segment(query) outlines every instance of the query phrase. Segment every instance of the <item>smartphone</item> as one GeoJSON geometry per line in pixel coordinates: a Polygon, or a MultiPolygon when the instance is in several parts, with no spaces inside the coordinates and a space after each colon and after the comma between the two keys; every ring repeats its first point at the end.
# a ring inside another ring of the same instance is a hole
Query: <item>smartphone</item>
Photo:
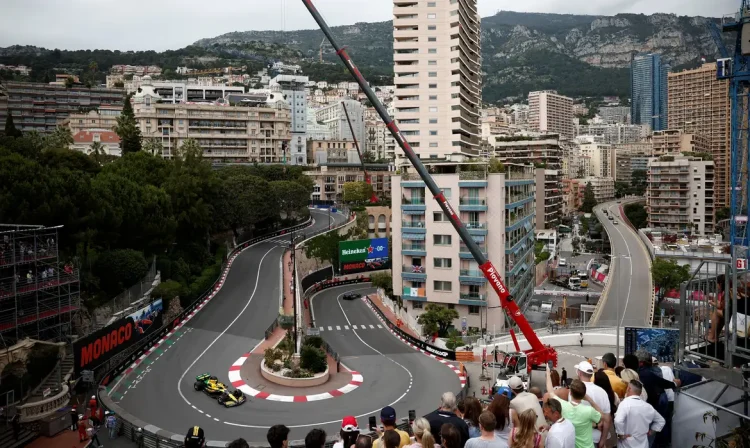
{"type": "Polygon", "coordinates": [[[414,410],[409,410],[408,414],[410,423],[415,421],[416,419],[416,411],[414,410]]]}
{"type": "Polygon", "coordinates": [[[370,416],[369,419],[369,427],[371,431],[373,431],[375,430],[377,425],[376,418],[375,416],[370,416]]]}

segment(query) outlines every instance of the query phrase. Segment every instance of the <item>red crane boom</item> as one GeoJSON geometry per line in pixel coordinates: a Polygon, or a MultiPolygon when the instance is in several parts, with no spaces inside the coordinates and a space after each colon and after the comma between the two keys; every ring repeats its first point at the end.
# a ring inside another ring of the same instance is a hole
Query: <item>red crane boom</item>
{"type": "Polygon", "coordinates": [[[516,303],[500,277],[500,273],[484,255],[436,183],[410,145],[403,136],[397,126],[347,53],[345,48],[339,46],[326,22],[310,0],[302,0],[308,10],[348,70],[356,80],[403,151],[430,191],[444,213],[449,217],[451,223],[479,266],[488,281],[499,297],[502,308],[516,323],[530,345],[532,349],[526,351],[529,364],[536,366],[543,365],[550,361],[555,365],[557,364],[557,353],[553,347],[543,345],[516,303]]]}

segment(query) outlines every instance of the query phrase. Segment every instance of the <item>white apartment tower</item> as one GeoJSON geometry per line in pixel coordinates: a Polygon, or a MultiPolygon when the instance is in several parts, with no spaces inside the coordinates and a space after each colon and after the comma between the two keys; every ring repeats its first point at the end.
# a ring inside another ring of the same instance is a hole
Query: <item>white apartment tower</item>
{"type": "Polygon", "coordinates": [[[285,162],[295,165],[307,165],[307,102],[305,88],[309,78],[305,76],[285,75],[278,75],[272,80],[272,84],[278,85],[291,109],[291,137],[288,150],[289,159],[285,162]]]}
{"type": "MultiPolygon", "coordinates": [[[[479,155],[480,143],[481,58],[480,53],[480,17],[478,13],[476,0],[427,1],[423,0],[394,0],[393,15],[395,92],[394,97],[395,117],[402,132],[421,159],[447,159],[451,154],[454,161],[479,155]]],[[[403,152],[396,148],[397,166],[405,162],[403,152]]]]}
{"type": "Polygon", "coordinates": [[[575,132],[573,121],[573,99],[556,93],[558,92],[550,90],[530,92],[528,97],[529,105],[529,124],[531,129],[539,132],[554,133],[567,138],[574,138],[575,132]]]}

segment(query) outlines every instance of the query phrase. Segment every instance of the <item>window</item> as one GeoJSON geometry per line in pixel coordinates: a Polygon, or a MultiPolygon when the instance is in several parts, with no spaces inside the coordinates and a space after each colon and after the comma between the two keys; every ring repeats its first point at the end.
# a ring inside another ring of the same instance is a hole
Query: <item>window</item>
{"type": "Polygon", "coordinates": [[[412,309],[423,309],[423,303],[418,301],[413,301],[412,304],[412,309]]]}
{"type": "Polygon", "coordinates": [[[455,304],[448,304],[448,309],[455,309],[455,304]]]}
{"type": "Polygon", "coordinates": [[[697,208],[694,207],[693,209],[693,213],[696,214],[697,214],[697,208]]]}
{"type": "Polygon", "coordinates": [[[428,37],[428,42],[436,42],[437,38],[435,37],[428,37]]]}
{"type": "Polygon", "coordinates": [[[480,307],[479,306],[469,305],[468,308],[468,313],[471,314],[479,314],[480,307]]]}
{"type": "Polygon", "coordinates": [[[437,88],[437,84],[429,84],[429,88],[432,89],[437,88]]]}
{"type": "Polygon", "coordinates": [[[450,258],[434,258],[433,261],[433,266],[436,268],[441,268],[448,269],[452,267],[452,259],[450,258]]]}
{"type": "Polygon", "coordinates": [[[428,77],[437,77],[437,72],[428,72],[428,77]]]}
{"type": "Polygon", "coordinates": [[[443,212],[433,212],[433,221],[436,222],[448,222],[448,220],[446,216],[443,212]]]}
{"type": "Polygon", "coordinates": [[[438,108],[436,107],[429,107],[429,112],[438,112],[438,108]]]}
{"type": "Polygon", "coordinates": [[[435,60],[428,60],[428,65],[437,65],[437,61],[435,60]]]}
{"type": "Polygon", "coordinates": [[[430,124],[436,124],[438,123],[438,119],[436,118],[430,118],[429,121],[430,124]]]}
{"type": "Polygon", "coordinates": [[[436,14],[434,13],[429,13],[427,16],[428,19],[434,19],[436,18],[436,14]]]}
{"type": "Polygon", "coordinates": [[[451,244],[451,240],[452,236],[450,235],[433,235],[433,245],[450,246],[451,244]]]}
{"type": "Polygon", "coordinates": [[[438,147],[438,143],[436,142],[430,142],[429,145],[429,147],[438,147]]]}
{"type": "Polygon", "coordinates": [[[436,130],[432,130],[428,132],[430,136],[434,136],[438,135],[438,131],[436,130]]]}
{"type": "Polygon", "coordinates": [[[442,191],[446,199],[451,199],[451,189],[449,188],[443,188],[442,191]]]}
{"type": "Polygon", "coordinates": [[[434,286],[434,290],[437,291],[450,292],[452,288],[451,287],[451,282],[447,281],[439,281],[437,280],[433,282],[434,286]]]}
{"type": "Polygon", "coordinates": [[[427,5],[429,7],[434,7],[436,6],[436,2],[428,2],[427,5]]]}
{"type": "Polygon", "coordinates": [[[428,49],[428,54],[435,54],[437,53],[437,49],[433,48],[429,48],[431,49],[428,49]]]}
{"type": "Polygon", "coordinates": [[[436,25],[428,25],[428,30],[432,31],[436,30],[436,25]]]}

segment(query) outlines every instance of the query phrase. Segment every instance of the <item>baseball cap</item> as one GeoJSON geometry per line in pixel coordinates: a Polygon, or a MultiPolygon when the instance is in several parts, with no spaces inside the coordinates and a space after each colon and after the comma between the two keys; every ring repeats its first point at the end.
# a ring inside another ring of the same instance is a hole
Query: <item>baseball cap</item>
{"type": "Polygon", "coordinates": [[[356,419],[354,416],[347,416],[343,418],[342,423],[342,430],[346,432],[354,432],[359,430],[356,419]]]}
{"type": "Polygon", "coordinates": [[[524,388],[523,381],[518,376],[514,376],[509,379],[508,383],[509,387],[513,390],[517,390],[522,389],[524,388]]]}
{"type": "Polygon", "coordinates": [[[508,399],[512,399],[512,393],[510,389],[510,388],[504,386],[497,388],[496,394],[501,395],[505,395],[508,399]]]}
{"type": "Polygon", "coordinates": [[[396,412],[394,408],[390,406],[385,406],[381,411],[381,415],[380,415],[382,420],[395,420],[396,418],[396,412]]]}
{"type": "Polygon", "coordinates": [[[587,374],[592,374],[594,373],[594,369],[592,365],[587,361],[582,361],[573,367],[580,371],[587,374]]]}
{"type": "Polygon", "coordinates": [[[189,429],[185,438],[185,448],[203,448],[205,441],[205,435],[203,429],[198,426],[194,426],[189,429]]]}

